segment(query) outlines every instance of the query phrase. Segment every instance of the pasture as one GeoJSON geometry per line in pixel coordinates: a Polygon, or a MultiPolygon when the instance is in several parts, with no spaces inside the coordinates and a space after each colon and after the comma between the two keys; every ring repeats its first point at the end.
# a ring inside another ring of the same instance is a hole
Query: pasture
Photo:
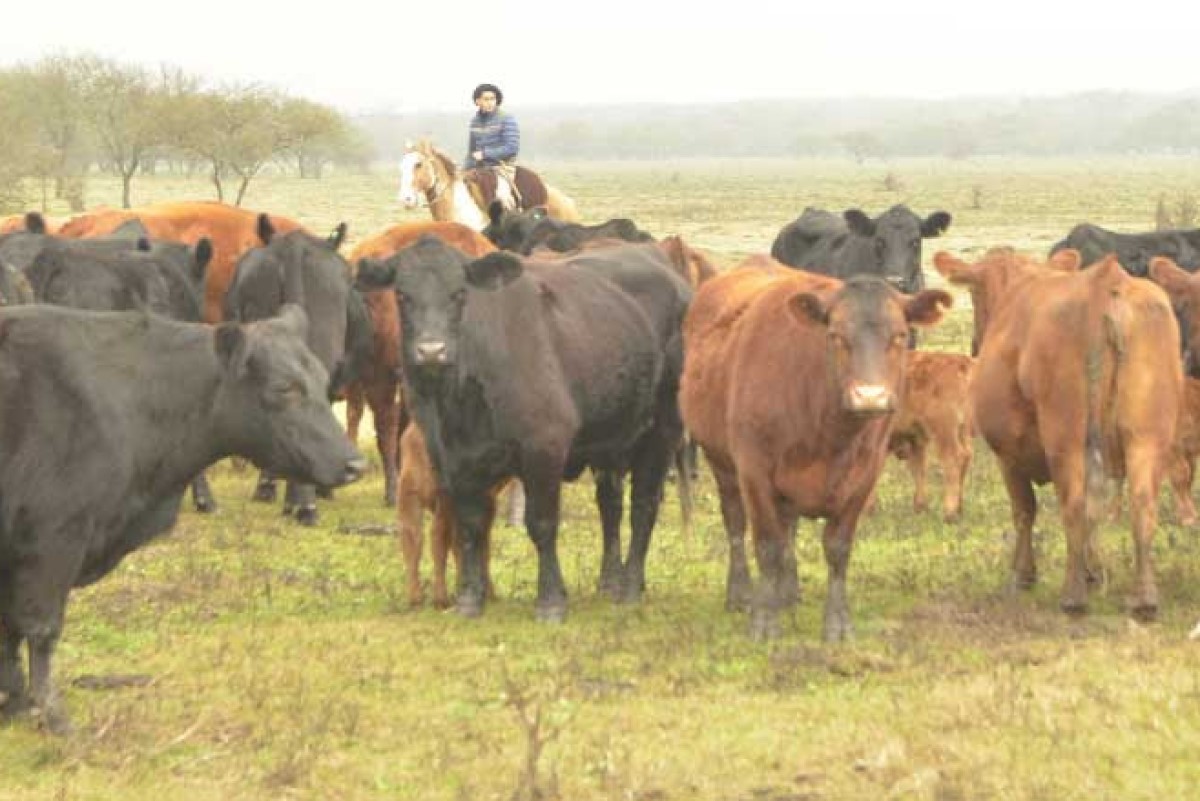
{"type": "MultiPolygon", "coordinates": [[[[567,488],[559,547],[572,604],[564,626],[539,625],[533,618],[536,566],[526,533],[500,525],[494,535],[493,572],[499,595],[478,621],[406,602],[393,510],[384,507],[378,469],[322,506],[320,526],[306,530],[280,517],[278,506],[250,503],[255,474],[223,463],[209,473],[221,510],[209,518],[186,509],[174,533],[133,554],[105,580],[73,595],[55,669],[78,731],[66,739],[47,738],[25,722],[0,729],[0,799],[488,799],[794,801],[825,799],[1157,799],[1194,797],[1200,782],[1200,643],[1186,639],[1200,615],[1200,547],[1193,532],[1177,528],[1164,492],[1155,555],[1162,599],[1159,623],[1140,626],[1123,613],[1133,559],[1128,523],[1107,523],[1098,537],[1106,576],[1085,618],[1070,618],[1057,611],[1065,547],[1051,489],[1039,490],[1039,584],[1029,593],[1009,592],[1010,521],[1007,497],[987,445],[978,440],[960,524],[941,522],[935,476],[930,513],[914,514],[907,468],[892,460],[880,484],[877,509],[861,521],[848,579],[857,639],[833,648],[819,639],[826,573],[816,523],[803,522],[796,543],[803,599],[777,642],[751,642],[745,615],[723,611],[727,548],[711,480],[702,480],[695,535],[683,538],[673,486],[669,488],[647,561],[647,597],[639,607],[618,606],[596,593],[601,533],[588,477],[567,488]]],[[[1150,230],[1158,197],[1200,192],[1200,164],[1183,159],[1057,160],[943,160],[532,164],[577,201],[587,223],[625,215],[656,235],[679,233],[727,268],[749,252],[766,252],[777,230],[808,205],[878,213],[901,201],[922,215],[944,208],[955,216],[947,235],[924,243],[929,285],[944,283],[928,264],[938,248],[969,258],[998,243],[1043,253],[1082,219],[1120,230],[1150,230]],[[884,186],[890,172],[902,188],[884,186]]],[[[349,245],[397,220],[428,216],[398,209],[392,173],[311,180],[265,176],[252,183],[245,205],[292,216],[322,235],[343,219],[350,223],[349,245]]],[[[965,353],[970,339],[970,300],[958,290],[948,320],[923,335],[924,347],[965,353]]],[[[134,182],[134,203],[211,195],[205,181],[150,176],[134,182]]],[[[120,182],[92,179],[88,205],[119,202],[120,182]]],[[[369,424],[359,447],[378,463],[369,424]]]]}

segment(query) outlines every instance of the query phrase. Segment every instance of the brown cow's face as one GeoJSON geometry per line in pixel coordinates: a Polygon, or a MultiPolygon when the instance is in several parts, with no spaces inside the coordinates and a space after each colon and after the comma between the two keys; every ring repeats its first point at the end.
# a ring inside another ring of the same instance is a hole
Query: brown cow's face
{"type": "Polygon", "coordinates": [[[1195,378],[1200,377],[1200,323],[1197,319],[1197,312],[1200,308],[1200,279],[1178,267],[1170,258],[1159,256],[1151,259],[1148,272],[1150,278],[1164,289],[1169,297],[1177,319],[1181,321],[1181,333],[1184,338],[1184,369],[1188,375],[1195,378]]]}
{"type": "Polygon", "coordinates": [[[902,393],[909,332],[902,295],[878,278],[859,277],[847,281],[844,286],[830,294],[802,293],[792,298],[791,307],[793,314],[824,325],[826,330],[829,375],[836,387],[844,410],[857,415],[878,415],[893,412],[902,393]]]}

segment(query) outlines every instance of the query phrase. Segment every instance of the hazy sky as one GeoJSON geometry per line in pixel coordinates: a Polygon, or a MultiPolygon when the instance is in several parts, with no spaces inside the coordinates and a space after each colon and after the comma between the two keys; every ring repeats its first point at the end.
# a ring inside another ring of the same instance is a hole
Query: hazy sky
{"type": "Polygon", "coordinates": [[[15,0],[6,7],[0,32],[0,66],[53,54],[87,52],[149,65],[171,63],[216,82],[265,84],[351,111],[407,109],[472,111],[469,94],[476,83],[489,81],[502,86],[508,107],[593,102],[658,101],[687,102],[790,97],[870,96],[936,98],[997,94],[1045,95],[1091,89],[1125,89],[1168,92],[1200,88],[1200,54],[1196,44],[1200,5],[1155,0],[1118,5],[1119,13],[1106,14],[1096,2],[933,0],[824,2],[819,10],[796,0],[732,0],[721,14],[698,14],[701,2],[534,0],[401,0],[318,2],[310,14],[301,3],[258,0],[114,0],[41,4],[15,0]]]}

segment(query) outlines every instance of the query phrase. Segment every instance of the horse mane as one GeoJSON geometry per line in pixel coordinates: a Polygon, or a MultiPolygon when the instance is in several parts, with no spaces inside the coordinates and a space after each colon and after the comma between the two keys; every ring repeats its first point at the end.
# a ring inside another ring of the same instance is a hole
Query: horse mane
{"type": "Polygon", "coordinates": [[[452,181],[458,177],[458,166],[448,155],[433,145],[429,139],[422,139],[419,144],[418,149],[422,152],[437,159],[446,171],[452,181]]]}

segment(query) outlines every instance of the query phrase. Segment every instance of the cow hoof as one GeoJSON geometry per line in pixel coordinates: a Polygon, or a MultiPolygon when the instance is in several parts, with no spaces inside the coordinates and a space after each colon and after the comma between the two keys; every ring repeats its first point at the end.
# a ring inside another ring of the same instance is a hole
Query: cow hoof
{"type": "Polygon", "coordinates": [[[637,604],[642,601],[643,591],[643,587],[639,581],[638,586],[627,585],[614,594],[614,601],[621,604],[637,604]]]}
{"type": "Polygon", "coordinates": [[[943,515],[943,521],[948,524],[957,524],[961,519],[961,512],[957,510],[952,511],[946,511],[943,515]]]}
{"type": "Polygon", "coordinates": [[[274,483],[269,484],[266,483],[257,485],[252,499],[257,502],[274,502],[277,496],[277,489],[274,483]]]}
{"type": "Polygon", "coordinates": [[[20,716],[33,707],[29,696],[25,694],[18,695],[8,696],[0,706],[0,722],[8,722],[20,716]]]}
{"type": "Polygon", "coordinates": [[[481,616],[483,609],[483,604],[482,600],[474,597],[468,597],[460,596],[457,600],[456,610],[459,615],[466,618],[477,618],[481,616]]]}
{"type": "Polygon", "coordinates": [[[310,527],[316,526],[318,522],[318,512],[316,506],[303,506],[296,510],[295,515],[296,520],[302,525],[310,527]]]}
{"type": "Polygon", "coordinates": [[[1155,622],[1158,617],[1158,605],[1154,602],[1137,602],[1130,609],[1130,613],[1133,618],[1139,622],[1144,623],[1148,623],[1155,622]]]}
{"type": "Polygon", "coordinates": [[[751,609],[749,624],[749,631],[751,639],[758,642],[764,642],[779,638],[782,632],[778,617],[774,611],[770,611],[758,609],[751,609]]]}
{"type": "Polygon", "coordinates": [[[565,602],[554,602],[556,603],[537,604],[535,611],[535,617],[540,622],[558,624],[565,622],[567,612],[567,608],[565,602]]]}
{"type": "Polygon", "coordinates": [[[194,500],[195,511],[202,514],[210,514],[215,513],[218,507],[214,499],[210,498],[202,498],[194,500]]]}
{"type": "Polygon", "coordinates": [[[725,608],[727,612],[744,612],[750,610],[750,593],[748,587],[742,586],[732,586],[727,589],[725,608]]]}
{"type": "Polygon", "coordinates": [[[61,708],[53,707],[47,710],[35,710],[33,713],[36,724],[39,728],[55,736],[67,736],[73,732],[73,727],[68,715],[61,708]]]}
{"type": "MultiPolygon", "coordinates": [[[[452,605],[452,601],[447,597],[444,596],[440,597],[433,597],[432,604],[436,609],[443,610],[449,609],[452,605]]],[[[473,617],[478,616],[479,612],[478,611],[472,615],[463,615],[466,616],[473,617]]]]}
{"type": "Polygon", "coordinates": [[[615,569],[603,569],[597,583],[597,589],[598,593],[607,594],[615,599],[622,590],[623,586],[622,571],[619,568],[615,569]]]}
{"type": "Polygon", "coordinates": [[[1060,603],[1060,608],[1063,612],[1073,616],[1080,616],[1086,613],[1088,609],[1088,603],[1084,600],[1064,598],[1060,603]]]}
{"type": "Polygon", "coordinates": [[[1024,574],[1018,573],[1014,573],[1011,580],[1010,587],[1011,591],[1027,591],[1033,588],[1037,582],[1036,572],[1024,574]]]}

